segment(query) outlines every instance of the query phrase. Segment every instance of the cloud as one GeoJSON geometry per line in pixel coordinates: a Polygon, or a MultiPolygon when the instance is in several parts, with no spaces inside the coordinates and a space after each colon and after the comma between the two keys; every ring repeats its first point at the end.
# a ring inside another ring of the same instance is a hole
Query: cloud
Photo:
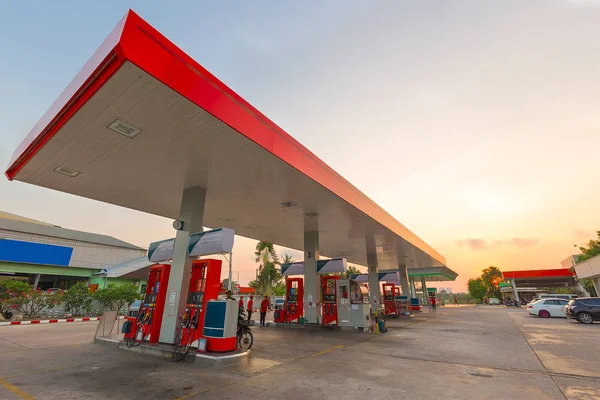
{"type": "Polygon", "coordinates": [[[527,239],[516,237],[506,240],[494,240],[490,242],[484,239],[479,238],[475,239],[471,238],[469,239],[459,240],[456,242],[459,247],[467,246],[473,250],[489,249],[495,247],[503,246],[518,247],[530,247],[538,243],[538,239],[527,239]]]}
{"type": "Polygon", "coordinates": [[[594,239],[596,236],[594,232],[593,231],[589,231],[577,229],[573,231],[573,235],[578,238],[583,239],[587,241],[588,240],[594,239]]]}
{"type": "Polygon", "coordinates": [[[457,244],[461,247],[465,245],[474,250],[482,249],[485,248],[489,247],[489,246],[486,240],[482,239],[464,239],[466,240],[461,240],[457,241],[457,244]]]}

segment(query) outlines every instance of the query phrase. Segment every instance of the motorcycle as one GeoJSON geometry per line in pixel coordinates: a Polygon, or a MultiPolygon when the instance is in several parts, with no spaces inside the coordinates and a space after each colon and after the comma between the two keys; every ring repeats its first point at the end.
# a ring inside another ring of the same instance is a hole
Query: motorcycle
{"type": "Polygon", "coordinates": [[[253,343],[253,334],[248,321],[245,313],[241,312],[238,317],[237,334],[237,346],[242,350],[248,350],[252,347],[253,343]]]}

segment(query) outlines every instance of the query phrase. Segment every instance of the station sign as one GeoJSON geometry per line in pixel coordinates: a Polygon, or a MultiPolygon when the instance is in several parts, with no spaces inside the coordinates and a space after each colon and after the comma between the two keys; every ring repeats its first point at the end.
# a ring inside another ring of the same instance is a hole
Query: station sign
{"type": "MultiPolygon", "coordinates": [[[[233,247],[235,235],[234,230],[227,228],[219,228],[217,229],[196,233],[189,236],[188,242],[188,256],[192,257],[196,257],[216,254],[231,253],[233,247]]],[[[174,252],[175,238],[165,240],[151,243],[148,250],[148,259],[152,262],[162,262],[172,260],[174,252]]]]}
{"type": "MultiPolygon", "coordinates": [[[[347,260],[344,258],[335,258],[337,259],[322,260],[318,260],[316,269],[318,274],[331,273],[342,273],[347,271],[347,260]]],[[[304,275],[304,262],[296,262],[292,263],[285,263],[281,265],[281,272],[283,276],[300,275],[304,275]]]]}

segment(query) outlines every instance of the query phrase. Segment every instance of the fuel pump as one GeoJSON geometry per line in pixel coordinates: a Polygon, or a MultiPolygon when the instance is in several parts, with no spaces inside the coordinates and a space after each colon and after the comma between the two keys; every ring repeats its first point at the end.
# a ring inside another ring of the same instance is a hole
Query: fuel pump
{"type": "Polygon", "coordinates": [[[303,278],[286,278],[286,299],[284,308],[285,312],[285,322],[289,324],[294,321],[300,322],[300,318],[303,317],[303,278]]]}
{"type": "Polygon", "coordinates": [[[338,314],[336,290],[336,282],[341,277],[337,276],[321,276],[322,316],[322,326],[337,324],[338,326],[338,314]]]}
{"type": "Polygon", "coordinates": [[[146,292],[136,318],[128,317],[129,327],[125,335],[125,339],[127,346],[131,347],[145,341],[152,343],[158,342],[161,326],[169,276],[171,266],[167,264],[165,264],[151,266],[147,280],[146,292]]]}
{"type": "Polygon", "coordinates": [[[213,259],[193,260],[189,283],[188,294],[185,312],[181,319],[180,328],[176,338],[176,345],[182,347],[189,347],[195,344],[202,336],[204,323],[204,315],[206,307],[206,303],[210,300],[217,299],[221,287],[220,280],[222,261],[213,259]]]}
{"type": "Polygon", "coordinates": [[[396,314],[396,303],[395,299],[396,293],[396,285],[392,283],[383,283],[383,292],[385,311],[386,315],[392,314],[396,314]]]}

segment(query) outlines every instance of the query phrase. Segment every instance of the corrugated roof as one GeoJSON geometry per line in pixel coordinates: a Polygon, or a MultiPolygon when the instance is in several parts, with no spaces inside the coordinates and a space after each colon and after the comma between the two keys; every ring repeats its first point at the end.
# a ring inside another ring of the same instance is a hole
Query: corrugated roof
{"type": "Polygon", "coordinates": [[[55,225],[51,224],[33,219],[18,215],[10,213],[4,211],[0,211],[0,219],[6,219],[20,221],[33,223],[50,226],[54,226],[55,225]]]}
{"type": "Polygon", "coordinates": [[[104,245],[125,248],[140,250],[145,250],[145,249],[115,238],[111,236],[91,233],[67,229],[51,225],[45,225],[37,223],[23,221],[14,219],[0,218],[0,229],[36,234],[50,237],[54,237],[104,245]]]}

